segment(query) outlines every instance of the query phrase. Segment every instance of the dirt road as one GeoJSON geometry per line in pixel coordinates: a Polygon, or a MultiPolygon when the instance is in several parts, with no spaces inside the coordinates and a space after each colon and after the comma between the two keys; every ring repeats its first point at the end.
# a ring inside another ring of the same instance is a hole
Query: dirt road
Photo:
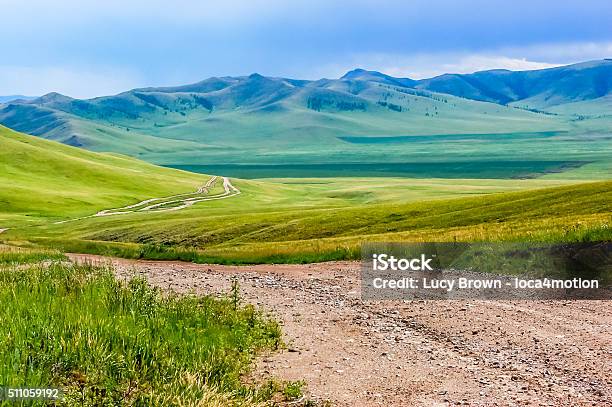
{"type": "MultiPolygon", "coordinates": [[[[162,198],[152,198],[130,205],[118,208],[102,210],[93,215],[69,219],[53,222],[53,224],[62,224],[90,218],[108,216],[129,214],[138,212],[141,213],[154,213],[180,210],[191,206],[197,203],[214,200],[223,199],[238,195],[242,192],[232,184],[229,178],[222,176],[224,192],[216,195],[208,195],[209,190],[213,188],[219,176],[213,176],[202,186],[198,188],[196,192],[190,193],[185,193],[162,198]]],[[[9,229],[0,229],[1,233],[9,229]]]]}
{"type": "Polygon", "coordinates": [[[308,397],[319,402],[328,400],[339,406],[526,405],[568,406],[579,405],[603,406],[612,405],[612,303],[603,301],[527,301],[523,302],[459,301],[361,302],[358,263],[341,262],[307,265],[272,265],[240,267],[112,259],[86,255],[70,255],[74,261],[112,262],[122,278],[135,274],[142,275],[155,285],[178,292],[219,293],[228,291],[233,277],[238,278],[244,299],[265,309],[282,321],[288,350],[265,356],[258,361],[254,378],[271,376],[288,380],[306,380],[308,397]]]}
{"type": "MultiPolygon", "coordinates": [[[[161,198],[153,198],[145,200],[135,204],[118,208],[103,210],[89,217],[94,217],[118,215],[127,214],[137,212],[163,212],[180,210],[191,206],[197,203],[213,200],[224,199],[240,194],[240,190],[231,184],[230,179],[222,176],[224,192],[216,195],[208,195],[219,177],[214,175],[202,186],[198,188],[196,192],[192,193],[187,193],[161,198]]],[[[58,223],[63,223],[68,221],[55,222],[58,223]]],[[[77,220],[84,218],[78,218],[77,220]]]]}

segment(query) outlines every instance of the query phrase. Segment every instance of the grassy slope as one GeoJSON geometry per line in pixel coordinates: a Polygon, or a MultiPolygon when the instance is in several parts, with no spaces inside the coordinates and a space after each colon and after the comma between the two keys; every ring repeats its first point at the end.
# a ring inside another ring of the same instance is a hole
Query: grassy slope
{"type": "Polygon", "coordinates": [[[117,155],[93,153],[79,149],[21,134],[0,126],[0,218],[0,227],[7,227],[26,221],[36,221],[89,215],[101,209],[123,205],[147,198],[191,191],[207,180],[206,176],[162,168],[130,158],[117,155]]]}
{"type": "Polygon", "coordinates": [[[110,122],[98,122],[89,120],[64,111],[44,106],[14,103],[0,108],[0,119],[2,125],[21,132],[60,142],[65,144],[84,148],[95,151],[112,151],[130,155],[134,155],[144,152],[167,152],[179,149],[188,149],[200,146],[195,143],[161,139],[137,132],[110,122]]]}
{"type": "Polygon", "coordinates": [[[0,193],[0,219],[3,227],[14,227],[0,236],[5,241],[33,241],[66,250],[104,252],[108,241],[114,248],[112,253],[130,256],[142,256],[170,258],[178,256],[175,252],[197,251],[192,260],[237,261],[300,261],[355,257],[360,242],[367,240],[529,239],[533,238],[554,239],[597,238],[610,220],[611,182],[565,185],[573,181],[549,179],[519,180],[472,180],[355,178],[351,179],[305,179],[256,181],[234,180],[243,194],[228,199],[205,202],[174,213],[145,213],[83,219],[63,224],[53,224],[54,220],[89,215],[98,210],[130,204],[142,199],[192,191],[208,177],[160,168],[121,156],[93,153],[1,129],[3,175],[5,187],[0,193]],[[577,226],[580,230],[566,236],[566,231],[577,226]],[[39,226],[19,228],[29,222],[39,226]]]}
{"type": "MultiPolygon", "coordinates": [[[[609,239],[612,203],[612,182],[608,181],[475,197],[407,203],[364,203],[359,195],[337,197],[337,191],[327,196],[314,194],[312,201],[299,199],[305,196],[289,186],[272,188],[266,193],[269,183],[238,183],[244,193],[235,199],[213,202],[172,214],[130,215],[114,218],[89,219],[69,224],[48,226],[29,232],[34,239],[42,245],[72,250],[117,254],[124,256],[223,262],[295,262],[350,258],[358,256],[360,243],[373,240],[392,241],[515,240],[590,240],[609,239]]],[[[18,239],[24,237],[16,232],[6,238],[18,239]]]]}

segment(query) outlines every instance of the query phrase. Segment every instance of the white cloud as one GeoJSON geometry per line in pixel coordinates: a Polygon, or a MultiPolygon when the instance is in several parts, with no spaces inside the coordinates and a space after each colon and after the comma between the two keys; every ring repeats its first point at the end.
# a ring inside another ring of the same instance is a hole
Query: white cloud
{"type": "Polygon", "coordinates": [[[76,98],[86,98],[117,93],[142,85],[142,81],[139,76],[123,70],[98,68],[94,69],[86,68],[44,67],[0,66],[0,95],[20,94],[37,96],[54,91],[76,98]]]}
{"type": "Polygon", "coordinates": [[[563,43],[541,44],[536,44],[520,47],[509,47],[502,50],[509,55],[525,55],[527,58],[536,56],[540,59],[557,62],[565,64],[571,62],[578,62],[612,57],[612,41],[605,41],[601,42],[575,42],[563,43]]]}
{"type": "Polygon", "coordinates": [[[419,79],[435,76],[444,73],[471,73],[479,71],[495,69],[522,70],[532,70],[550,68],[561,65],[544,62],[531,61],[524,58],[513,58],[504,56],[486,55],[477,55],[469,55],[462,57],[455,61],[450,61],[433,66],[423,68],[414,72],[412,77],[419,79]]]}
{"type": "Polygon", "coordinates": [[[356,56],[348,59],[346,63],[333,64],[322,68],[315,75],[320,74],[327,77],[338,77],[350,70],[357,67],[369,70],[373,70],[397,77],[408,77],[414,79],[428,78],[447,73],[472,73],[478,71],[494,69],[524,70],[543,69],[561,65],[503,56],[471,54],[466,55],[446,54],[422,55],[414,55],[408,56],[400,55],[369,54],[356,56]]]}

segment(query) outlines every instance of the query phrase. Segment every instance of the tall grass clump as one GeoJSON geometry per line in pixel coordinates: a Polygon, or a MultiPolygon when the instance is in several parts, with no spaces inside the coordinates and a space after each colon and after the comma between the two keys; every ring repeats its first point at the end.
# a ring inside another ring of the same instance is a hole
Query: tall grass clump
{"type": "Polygon", "coordinates": [[[7,265],[28,264],[49,261],[65,260],[66,256],[59,251],[51,249],[33,249],[4,245],[0,245],[0,265],[7,265]]]}
{"type": "Polygon", "coordinates": [[[0,370],[0,385],[19,387],[57,387],[63,389],[66,398],[59,404],[92,406],[111,405],[158,406],[167,405],[210,405],[214,406],[251,405],[264,401],[263,392],[244,384],[242,379],[258,351],[277,348],[280,344],[279,325],[250,306],[236,306],[236,298],[223,298],[165,295],[142,279],[118,281],[110,269],[54,263],[50,265],[0,268],[0,370]]]}

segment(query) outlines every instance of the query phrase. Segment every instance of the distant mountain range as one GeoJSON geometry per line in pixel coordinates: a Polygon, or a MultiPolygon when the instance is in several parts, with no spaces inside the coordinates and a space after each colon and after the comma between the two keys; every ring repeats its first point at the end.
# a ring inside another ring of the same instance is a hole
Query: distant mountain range
{"type": "Polygon", "coordinates": [[[33,99],[10,100],[0,105],[0,124],[27,133],[98,151],[113,151],[136,155],[158,163],[226,162],[243,160],[245,154],[252,160],[266,160],[274,155],[274,149],[283,150],[289,154],[317,154],[317,149],[329,148],[341,151],[346,142],[338,138],[343,136],[416,135],[466,133],[526,132],[575,129],[577,121],[601,120],[612,115],[612,60],[605,59],[550,69],[527,71],[490,70],[468,74],[447,74],[424,80],[397,78],[379,72],[356,69],[337,79],[304,80],[265,77],[258,74],[248,76],[211,78],[190,85],[134,89],[117,95],[81,100],[54,93],[33,99]]]}
{"type": "Polygon", "coordinates": [[[0,103],[6,103],[14,101],[19,100],[29,101],[37,98],[38,97],[19,95],[10,95],[6,96],[0,96],[0,103]]]}
{"type": "Polygon", "coordinates": [[[503,104],[519,102],[524,105],[536,108],[543,109],[566,103],[583,101],[605,97],[612,92],[612,59],[599,60],[555,68],[529,71],[490,70],[463,75],[455,74],[448,74],[429,79],[418,81],[414,87],[442,93],[448,93],[453,95],[471,99],[503,104]]]}

